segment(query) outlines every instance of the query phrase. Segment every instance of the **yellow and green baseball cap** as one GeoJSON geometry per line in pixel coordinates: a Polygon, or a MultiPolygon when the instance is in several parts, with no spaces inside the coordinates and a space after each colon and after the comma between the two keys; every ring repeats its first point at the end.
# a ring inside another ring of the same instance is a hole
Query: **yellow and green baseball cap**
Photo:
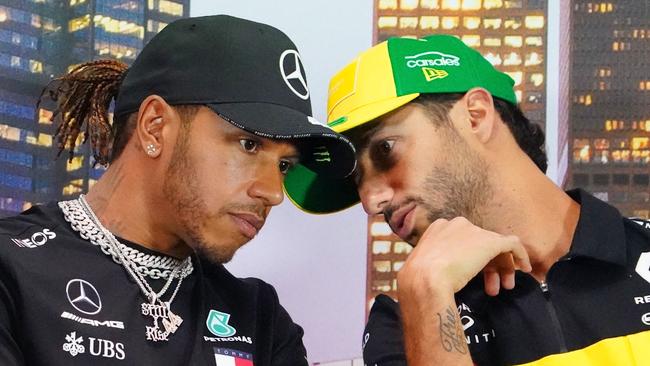
{"type": "MultiPolygon", "coordinates": [[[[330,81],[327,116],[328,124],[335,132],[343,133],[375,119],[404,105],[424,93],[462,93],[476,87],[482,87],[495,96],[516,105],[517,101],[513,88],[515,82],[508,75],[497,70],[478,52],[466,45],[457,37],[449,35],[432,35],[420,39],[404,38],[391,38],[363,52],[354,60],[337,73],[330,81]]],[[[285,189],[289,198],[300,208],[311,213],[328,213],[338,211],[356,204],[359,200],[353,176],[340,179],[319,176],[303,166],[299,166],[289,173],[285,181],[285,189]]]]}

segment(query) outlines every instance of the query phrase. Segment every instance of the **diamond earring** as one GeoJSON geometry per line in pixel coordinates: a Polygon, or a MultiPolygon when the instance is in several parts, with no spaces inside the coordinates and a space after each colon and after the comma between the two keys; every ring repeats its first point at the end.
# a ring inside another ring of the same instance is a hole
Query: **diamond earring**
{"type": "Polygon", "coordinates": [[[148,144],[146,147],[146,151],[148,155],[152,156],[156,153],[157,149],[155,145],[153,144],[148,144]]]}

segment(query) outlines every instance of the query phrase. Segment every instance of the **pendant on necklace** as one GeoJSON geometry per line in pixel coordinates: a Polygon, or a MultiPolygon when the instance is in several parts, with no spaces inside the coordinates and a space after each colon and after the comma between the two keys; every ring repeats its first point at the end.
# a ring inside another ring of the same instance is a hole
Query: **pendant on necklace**
{"type": "Polygon", "coordinates": [[[151,316],[153,319],[153,326],[146,326],[146,340],[157,342],[160,341],[168,341],[168,336],[176,331],[182,322],[182,318],[172,312],[169,307],[169,303],[164,303],[158,299],[158,303],[148,303],[146,302],[141,304],[141,311],[144,316],[151,316]],[[165,329],[164,332],[160,327],[158,321],[159,317],[165,329]]]}

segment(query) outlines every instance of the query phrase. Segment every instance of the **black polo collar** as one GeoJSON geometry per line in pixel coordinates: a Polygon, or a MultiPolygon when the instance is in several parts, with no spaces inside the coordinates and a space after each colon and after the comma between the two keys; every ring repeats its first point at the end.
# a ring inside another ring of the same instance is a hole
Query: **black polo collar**
{"type": "Polygon", "coordinates": [[[626,236],[622,217],[618,210],[610,205],[598,199],[581,189],[566,191],[570,197],[581,205],[580,214],[570,251],[565,257],[586,257],[614,264],[625,266],[627,262],[626,247],[626,236]]]}

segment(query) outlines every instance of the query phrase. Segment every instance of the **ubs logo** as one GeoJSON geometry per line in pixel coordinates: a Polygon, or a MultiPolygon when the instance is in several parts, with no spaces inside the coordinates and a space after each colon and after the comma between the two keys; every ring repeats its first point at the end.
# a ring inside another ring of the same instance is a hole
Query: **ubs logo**
{"type": "Polygon", "coordinates": [[[77,310],[85,314],[94,315],[100,312],[102,307],[101,299],[95,287],[89,282],[82,279],[74,279],[69,281],[66,287],[67,298],[71,305],[77,310]]]}

